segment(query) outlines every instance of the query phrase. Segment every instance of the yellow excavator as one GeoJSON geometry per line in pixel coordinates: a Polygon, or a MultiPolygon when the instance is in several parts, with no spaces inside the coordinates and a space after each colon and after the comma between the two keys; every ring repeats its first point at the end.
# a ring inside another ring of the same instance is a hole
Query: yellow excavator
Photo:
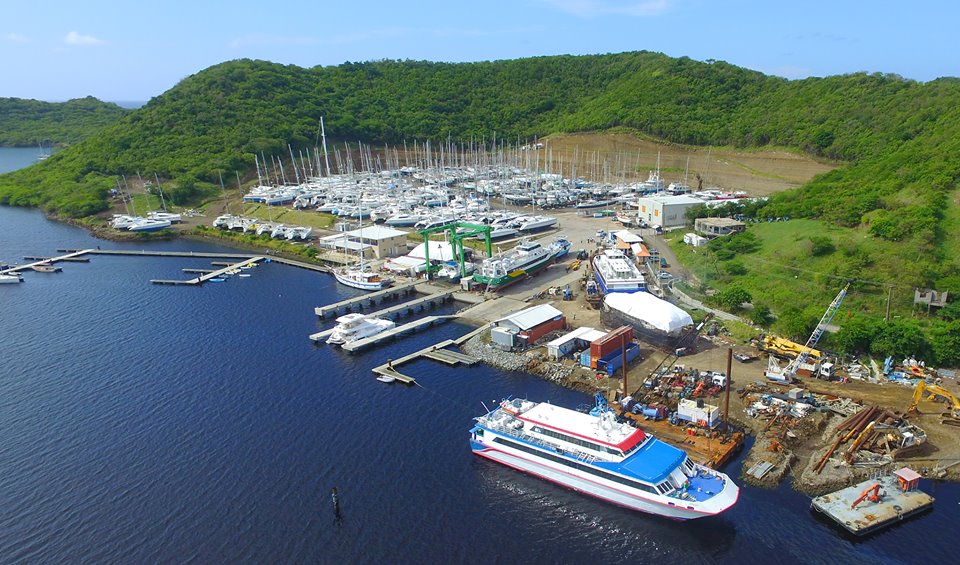
{"type": "MultiPolygon", "coordinates": [[[[791,358],[799,356],[803,350],[805,346],[784,338],[773,336],[765,336],[760,344],[760,349],[783,358],[791,358]]],[[[821,356],[821,352],[815,349],[810,348],[808,351],[808,357],[814,360],[819,360],[821,356]]]]}
{"type": "Polygon", "coordinates": [[[918,408],[919,403],[923,400],[934,400],[938,397],[945,398],[950,408],[950,412],[944,415],[944,423],[960,424],[960,399],[948,390],[940,386],[932,384],[928,384],[921,380],[916,386],[911,404],[907,410],[906,415],[915,415],[919,413],[918,408]],[[927,396],[924,398],[925,392],[927,396]]]}

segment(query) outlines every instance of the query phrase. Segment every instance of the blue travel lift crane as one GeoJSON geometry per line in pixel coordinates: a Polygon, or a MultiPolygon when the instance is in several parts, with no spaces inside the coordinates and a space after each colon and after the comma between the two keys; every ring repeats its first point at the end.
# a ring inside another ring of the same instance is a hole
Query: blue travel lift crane
{"type": "Polygon", "coordinates": [[[463,222],[452,222],[445,225],[427,229],[418,232],[424,239],[425,246],[426,276],[429,281],[431,273],[439,270],[439,266],[431,266],[429,254],[429,235],[446,231],[450,232],[448,238],[453,247],[454,255],[458,260],[462,277],[466,276],[463,239],[480,235],[484,236],[486,248],[487,257],[492,256],[492,247],[490,235],[492,228],[486,225],[463,222]]]}
{"type": "Polygon", "coordinates": [[[769,379],[779,383],[787,384],[791,383],[799,367],[804,363],[838,310],[846,295],[850,284],[847,283],[829,306],[804,346],[796,358],[782,370],[774,355],[770,355],[765,376],[769,379]]]}

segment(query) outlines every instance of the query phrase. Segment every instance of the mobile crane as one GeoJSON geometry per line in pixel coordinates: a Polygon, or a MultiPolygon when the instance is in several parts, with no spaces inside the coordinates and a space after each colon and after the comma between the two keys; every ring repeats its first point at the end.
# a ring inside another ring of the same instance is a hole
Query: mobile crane
{"type": "Polygon", "coordinates": [[[800,351],[797,357],[784,368],[781,368],[775,356],[771,354],[769,358],[768,365],[765,375],[768,379],[781,383],[791,383],[798,369],[810,355],[823,332],[830,323],[841,305],[849,287],[849,283],[847,283],[829,306],[804,346],[800,351]]]}

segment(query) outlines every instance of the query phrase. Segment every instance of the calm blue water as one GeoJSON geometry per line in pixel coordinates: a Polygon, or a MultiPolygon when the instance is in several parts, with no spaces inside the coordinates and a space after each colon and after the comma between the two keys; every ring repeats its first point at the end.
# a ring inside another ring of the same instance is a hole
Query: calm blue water
{"type": "MultiPolygon", "coordinates": [[[[252,269],[252,277],[196,288],[156,287],[148,279],[179,277],[181,267],[209,265],[204,260],[95,256],[89,264],[64,264],[63,274],[25,273],[26,283],[0,287],[0,490],[0,562],[470,562],[593,563],[603,560],[671,563],[752,562],[804,563],[953,562],[952,536],[960,517],[958,485],[922,485],[939,499],[933,512],[863,541],[853,541],[809,514],[809,500],[785,485],[772,492],[742,486],[741,502],[722,517],[681,524],[617,508],[471,455],[466,433],[485,403],[513,394],[575,407],[590,399],[524,374],[499,372],[483,366],[453,369],[427,360],[404,367],[424,388],[378,383],[369,368],[470,329],[450,323],[356,356],[307,341],[319,326],[312,308],[349,295],[325,275],[273,264],[252,269]],[[334,521],[328,492],[335,485],[341,490],[343,521],[334,521]]],[[[17,261],[25,254],[53,254],[58,247],[125,247],[49,221],[36,211],[0,208],[0,260],[17,261]]],[[[214,249],[191,242],[152,243],[156,249],[214,249]]],[[[738,476],[739,459],[725,470],[738,476]]]]}
{"type": "Polygon", "coordinates": [[[40,147],[12,148],[0,147],[0,174],[22,168],[30,165],[37,161],[37,157],[41,152],[40,147]]]}

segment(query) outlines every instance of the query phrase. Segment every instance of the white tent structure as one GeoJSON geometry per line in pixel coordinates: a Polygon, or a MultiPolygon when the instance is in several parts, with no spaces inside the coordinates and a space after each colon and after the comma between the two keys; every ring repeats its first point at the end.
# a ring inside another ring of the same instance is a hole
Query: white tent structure
{"type": "Polygon", "coordinates": [[[456,260],[452,244],[444,241],[429,241],[420,244],[413,249],[407,256],[413,258],[424,259],[426,255],[425,250],[425,246],[429,243],[429,253],[431,261],[445,261],[456,260]]]}
{"type": "Polygon", "coordinates": [[[694,324],[691,316],[685,311],[651,294],[644,292],[634,293],[612,293],[605,295],[604,304],[611,309],[616,310],[629,317],[640,321],[657,330],[670,334],[678,334],[684,327],[694,324]]]}

